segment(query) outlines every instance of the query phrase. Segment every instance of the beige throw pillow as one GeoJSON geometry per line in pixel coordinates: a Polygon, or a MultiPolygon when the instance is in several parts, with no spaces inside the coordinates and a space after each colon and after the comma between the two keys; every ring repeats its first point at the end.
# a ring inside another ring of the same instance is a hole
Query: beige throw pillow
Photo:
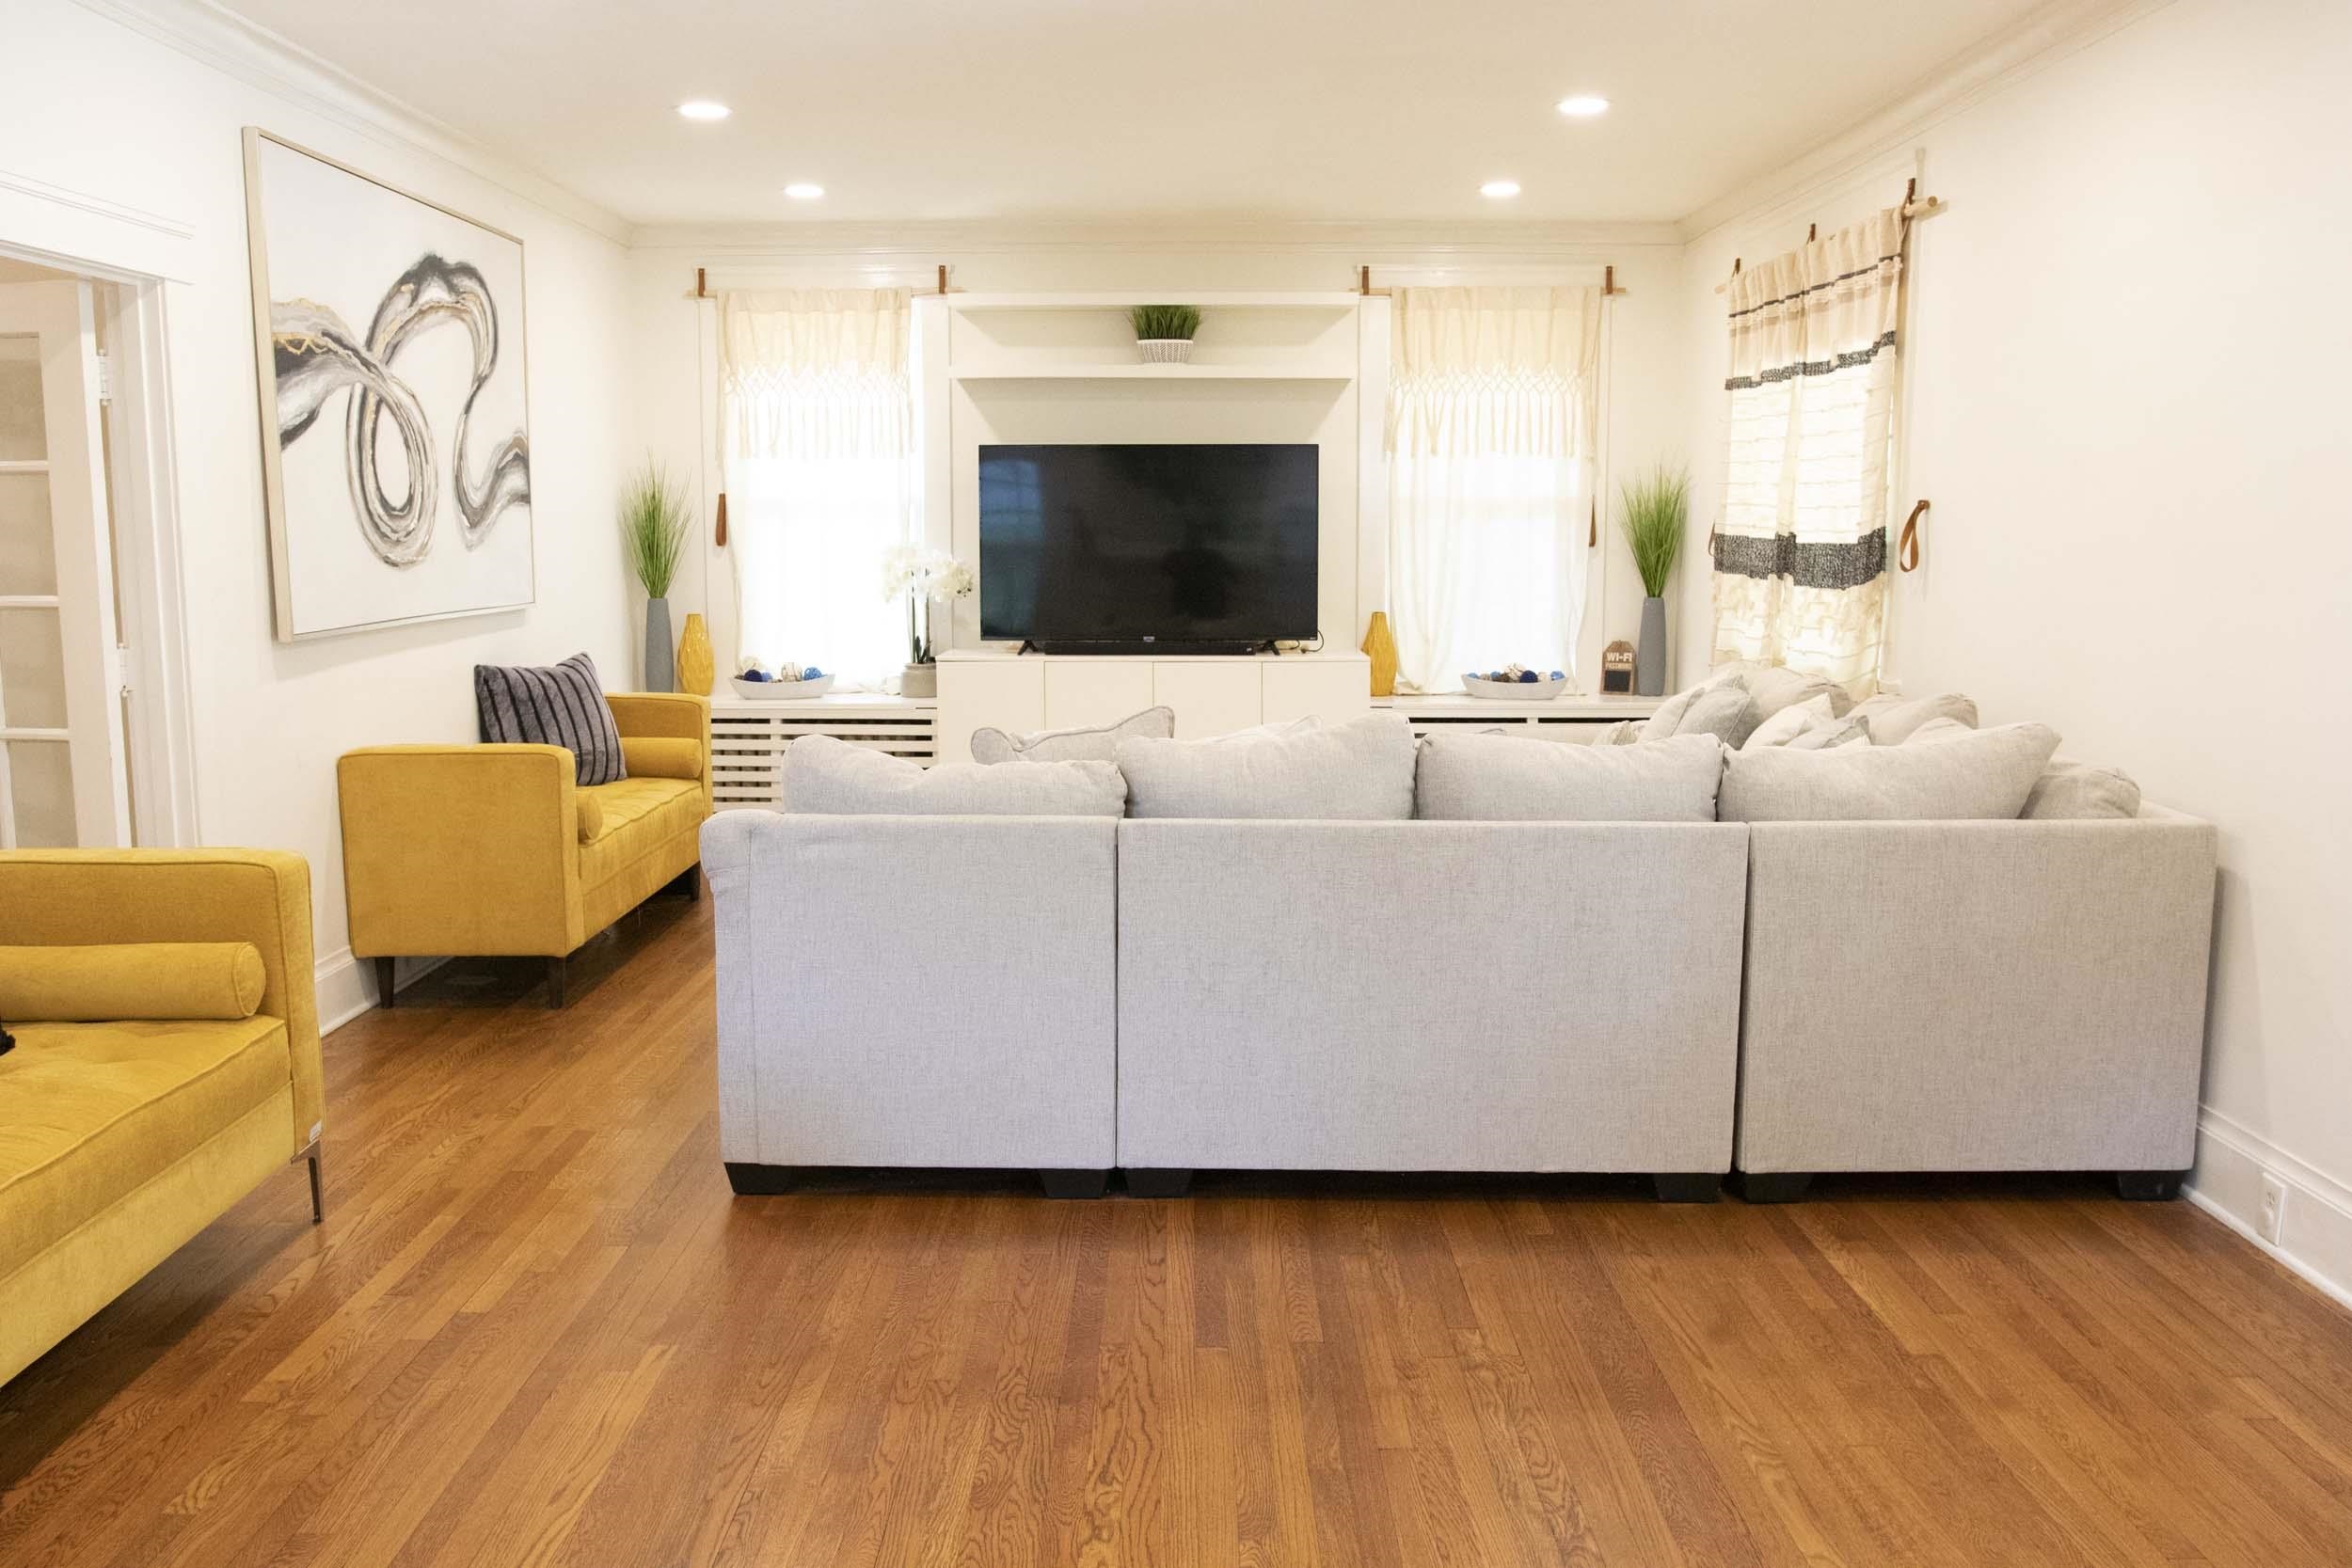
{"type": "Polygon", "coordinates": [[[818,734],[795,739],[785,753],[782,800],[787,812],[813,815],[1122,816],[1127,793],[1118,767],[1107,761],[1037,762],[1017,767],[995,767],[976,763],[946,764],[927,768],[906,759],[865,749],[818,734]]]}
{"type": "Polygon", "coordinates": [[[1888,694],[1876,695],[1854,707],[1853,713],[1869,721],[1872,743],[1883,745],[1899,745],[1924,724],[1943,719],[1972,730],[1979,726],[1979,709],[1972,699],[1961,693],[1946,693],[1924,698],[1909,699],[1888,694]]]}
{"type": "Polygon", "coordinates": [[[1250,736],[1195,740],[1130,738],[1120,745],[1117,763],[1127,783],[1131,816],[1137,817],[1343,819],[1409,819],[1412,815],[1416,742],[1406,720],[1393,712],[1371,714],[1346,722],[1250,736]]]}
{"type": "Polygon", "coordinates": [[[990,725],[975,730],[969,741],[974,761],[989,766],[1017,760],[1041,761],[1115,760],[1117,743],[1131,736],[1170,737],[1173,734],[1174,711],[1164,705],[1149,708],[1107,725],[1081,726],[1014,734],[990,725]]]}
{"type": "Polygon", "coordinates": [[[2138,784],[2120,769],[2054,758],[2032,788],[2021,815],[2028,820],[2053,820],[2130,818],[2138,816],[2143,796],[2138,784]]]}

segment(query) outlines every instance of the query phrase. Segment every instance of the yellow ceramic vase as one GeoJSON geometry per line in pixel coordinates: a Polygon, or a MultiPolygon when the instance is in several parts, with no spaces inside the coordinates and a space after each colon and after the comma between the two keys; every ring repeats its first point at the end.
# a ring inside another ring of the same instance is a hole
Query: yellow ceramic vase
{"type": "Polygon", "coordinates": [[[1375,697],[1393,697],[1397,673],[1397,651],[1385,611],[1375,611],[1371,618],[1368,632],[1361,650],[1370,657],[1371,694],[1375,697]]]}
{"type": "Polygon", "coordinates": [[[676,687],[680,692],[708,696],[713,689],[715,671],[713,651],[704,617],[699,613],[689,613],[686,617],[676,654],[675,670],[676,687]]]}

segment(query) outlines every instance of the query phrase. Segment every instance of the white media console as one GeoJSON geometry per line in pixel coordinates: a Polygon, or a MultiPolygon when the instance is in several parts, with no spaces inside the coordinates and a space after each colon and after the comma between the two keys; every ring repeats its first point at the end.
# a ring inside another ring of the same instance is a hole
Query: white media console
{"type": "Polygon", "coordinates": [[[970,761],[969,738],[976,728],[993,726],[1016,732],[1112,722],[1155,705],[1174,709],[1178,738],[1197,738],[1309,715],[1340,720],[1366,711],[1370,705],[1369,659],[1357,651],[1217,657],[1016,655],[1003,649],[948,650],[940,654],[936,747],[941,761],[970,761]]]}

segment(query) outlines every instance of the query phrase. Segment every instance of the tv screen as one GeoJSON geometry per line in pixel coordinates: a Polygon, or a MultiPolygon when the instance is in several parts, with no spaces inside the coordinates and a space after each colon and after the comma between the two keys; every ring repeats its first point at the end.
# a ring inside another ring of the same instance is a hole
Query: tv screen
{"type": "Polygon", "coordinates": [[[1317,634],[1318,452],[1312,444],[982,445],[978,454],[979,612],[983,639],[1051,644],[1142,644],[1153,646],[1313,639],[1317,634]]]}

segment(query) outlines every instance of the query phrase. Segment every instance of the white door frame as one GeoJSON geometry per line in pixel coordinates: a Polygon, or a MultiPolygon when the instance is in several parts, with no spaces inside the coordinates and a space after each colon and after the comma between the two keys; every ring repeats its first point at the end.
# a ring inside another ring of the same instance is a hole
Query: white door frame
{"type": "Polygon", "coordinates": [[[167,309],[171,285],[160,277],[110,264],[103,258],[66,256],[19,244],[0,233],[0,255],[75,274],[102,285],[112,387],[105,418],[112,456],[113,510],[121,638],[127,651],[120,676],[132,691],[125,734],[126,759],[134,783],[134,842],[148,847],[193,847],[199,837],[176,479],[168,393],[167,309]]]}

